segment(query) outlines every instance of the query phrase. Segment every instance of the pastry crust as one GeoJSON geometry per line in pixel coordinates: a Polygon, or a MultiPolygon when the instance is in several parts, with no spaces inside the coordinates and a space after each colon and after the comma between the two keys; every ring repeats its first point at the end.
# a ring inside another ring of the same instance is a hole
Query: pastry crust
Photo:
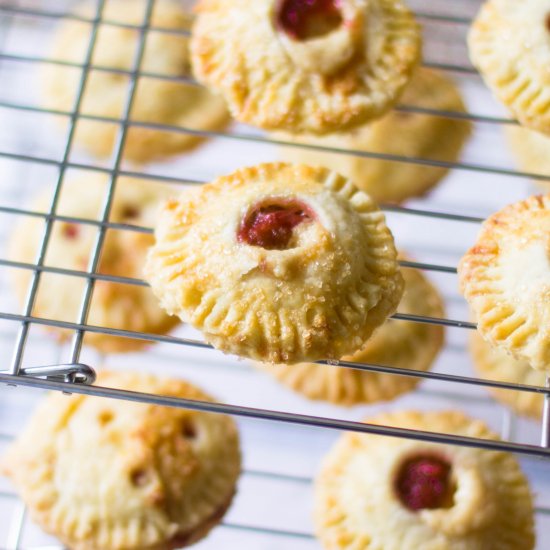
{"type": "Polygon", "coordinates": [[[394,312],[402,296],[403,286],[392,235],[386,225],[384,216],[371,199],[348,180],[326,169],[282,164],[264,164],[254,167],[241,169],[204,186],[186,192],[177,200],[169,201],[156,227],[156,244],[149,253],[145,274],[165,310],[179,316],[203,332],[207,341],[223,351],[267,362],[288,363],[325,358],[336,359],[363,346],[374,330],[394,312]],[[302,223],[293,230],[292,239],[284,249],[273,250],[239,241],[238,235],[243,222],[258,205],[284,204],[301,203],[303,211],[311,213],[310,223],[302,223]]]}
{"type": "MultiPolygon", "coordinates": [[[[141,69],[143,73],[159,74],[168,78],[139,76],[130,118],[132,121],[166,125],[197,130],[216,130],[224,127],[229,121],[229,115],[223,100],[198,86],[174,81],[170,77],[190,77],[189,36],[167,32],[148,31],[141,69]]],[[[81,114],[103,117],[122,118],[131,78],[125,75],[91,69],[80,109],[81,114]]],[[[201,138],[192,134],[175,131],[165,131],[129,126],[123,156],[139,164],[186,150],[200,142],[201,138]]],[[[114,69],[132,70],[140,31],[104,24],[99,29],[92,59],[92,65],[114,69]]],[[[49,109],[72,111],[81,75],[80,69],[60,65],[46,64],[43,75],[44,87],[43,105],[49,109]]],[[[90,38],[91,24],[68,19],[60,27],[56,36],[51,57],[63,61],[83,63],[90,38]]],[[[76,128],[75,141],[96,156],[105,157],[111,155],[120,125],[116,123],[79,119],[76,128]]],[[[189,31],[192,21],[191,15],[185,12],[179,3],[172,0],[158,0],[154,5],[150,26],[179,31],[189,31]]],[[[146,1],[107,0],[103,16],[105,20],[128,24],[142,25],[146,1]]],[[[89,4],[84,4],[78,12],[90,16],[94,13],[89,4]]]]}
{"type": "MultiPolygon", "coordinates": [[[[237,429],[232,419],[223,415],[81,395],[66,396],[56,392],[46,398],[4,458],[2,468],[11,478],[35,521],[46,531],[56,536],[72,550],[166,550],[187,545],[203,537],[220,519],[232,500],[240,470],[240,455],[237,429]]],[[[187,382],[137,373],[101,372],[97,382],[104,386],[189,399],[212,401],[211,397],[187,382]]]]}
{"type": "MultiPolygon", "coordinates": [[[[278,133],[273,136],[281,140],[327,147],[449,162],[456,162],[465,143],[471,132],[471,123],[467,121],[424,114],[394,111],[386,115],[381,119],[344,132],[337,132],[321,137],[278,133]]],[[[450,171],[444,167],[434,167],[404,162],[388,161],[298,147],[280,147],[282,160],[324,166],[345,175],[354,181],[359,188],[368,193],[379,202],[401,202],[411,197],[423,195],[433,187],[450,171]]],[[[459,90],[453,82],[438,72],[419,68],[405,89],[401,101],[407,105],[442,111],[467,112],[459,90]]]]}
{"type": "Polygon", "coordinates": [[[531,197],[523,201],[508,206],[488,218],[484,223],[475,245],[465,255],[458,266],[461,289],[478,321],[478,329],[482,337],[493,345],[507,351],[517,358],[526,360],[533,368],[550,372],[550,195],[531,197]]]}
{"type": "MultiPolygon", "coordinates": [[[[331,550],[343,549],[364,550],[529,550],[534,548],[533,504],[528,482],[512,454],[465,447],[432,444],[405,439],[347,432],[330,451],[316,480],[315,507],[316,532],[324,548],[331,550]],[[413,511],[402,504],[395,491],[395,478],[402,464],[416,454],[443,456],[450,464],[455,489],[451,506],[413,511]]],[[[492,439],[498,438],[480,421],[470,419],[458,412],[399,412],[381,415],[367,422],[374,424],[396,426],[409,429],[451,433],[464,436],[492,439]]]]}
{"type": "MultiPolygon", "coordinates": [[[[144,286],[96,280],[88,321],[89,325],[163,335],[179,323],[179,318],[169,316],[160,308],[151,290],[144,286]]],[[[161,202],[173,194],[166,187],[162,188],[158,182],[120,178],[117,184],[110,218],[110,222],[152,227],[161,202]]],[[[102,250],[98,272],[102,274],[140,279],[147,251],[154,241],[152,234],[135,231],[108,229],[102,250]]],[[[34,316],[73,323],[77,322],[86,284],[86,278],[44,272],[41,276],[37,297],[33,311],[34,316]]],[[[97,236],[97,228],[93,225],[58,221],[54,223],[45,260],[45,266],[86,272],[97,236]]],[[[88,172],[64,181],[57,211],[57,215],[96,220],[101,212],[107,189],[107,178],[103,175],[88,172]]],[[[35,263],[42,238],[44,223],[40,217],[22,217],[13,232],[9,255],[12,260],[28,263],[35,263]]],[[[85,342],[106,353],[130,351],[148,345],[147,341],[116,337],[101,333],[86,332],[85,342]]],[[[32,270],[15,270],[13,280],[18,299],[24,304],[32,275],[32,270]]],[[[48,212],[51,201],[51,192],[38,196],[33,208],[37,211],[48,212]]],[[[69,338],[73,332],[51,327],[51,331],[61,340],[69,338]]]]}
{"type": "Polygon", "coordinates": [[[548,21],[550,10],[547,0],[487,0],[481,8],[471,28],[468,39],[468,43],[471,61],[477,67],[489,88],[511,111],[523,125],[550,135],[550,75],[548,71],[550,60],[550,31],[548,21]]]}
{"type": "MultiPolygon", "coordinates": [[[[483,377],[489,380],[545,387],[545,376],[544,372],[533,370],[526,361],[514,359],[511,355],[497,348],[493,348],[476,333],[472,333],[470,344],[470,350],[477,372],[483,377]]],[[[518,412],[540,421],[542,415],[544,399],[542,395],[528,392],[488,388],[494,397],[518,412]]]]}
{"type": "MultiPolygon", "coordinates": [[[[361,403],[370,403],[392,399],[403,393],[411,390],[422,380],[419,378],[356,370],[345,367],[307,363],[292,365],[271,365],[255,363],[257,367],[273,376],[286,386],[312,399],[325,400],[336,404],[349,406],[361,403]]],[[[444,328],[438,325],[424,324],[390,319],[376,331],[363,350],[341,360],[424,371],[429,369],[442,347],[444,338],[444,328]]],[[[404,269],[405,292],[398,308],[400,313],[422,315],[439,318],[444,317],[444,308],[442,298],[437,290],[420,271],[413,269],[404,269]]]]}
{"type": "Polygon", "coordinates": [[[537,174],[548,175],[548,180],[534,180],[534,182],[545,190],[550,192],[550,137],[532,130],[518,126],[507,125],[505,128],[506,137],[519,165],[521,170],[537,174]]]}
{"type": "Polygon", "coordinates": [[[360,124],[384,114],[398,99],[421,55],[421,43],[419,29],[412,14],[401,0],[342,0],[337,3],[342,23],[324,35],[304,40],[293,39],[277,24],[277,14],[282,2],[274,0],[200,0],[196,8],[198,16],[192,30],[191,53],[194,72],[198,80],[222,93],[235,119],[267,129],[280,129],[294,132],[324,134],[360,124]]]}

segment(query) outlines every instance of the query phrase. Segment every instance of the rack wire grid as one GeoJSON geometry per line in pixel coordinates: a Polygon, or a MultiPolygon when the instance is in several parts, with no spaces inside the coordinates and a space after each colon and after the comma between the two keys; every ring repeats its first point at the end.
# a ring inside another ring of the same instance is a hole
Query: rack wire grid
{"type": "MultiPolygon", "coordinates": [[[[224,133],[135,122],[129,119],[138,77],[171,78],[139,70],[154,0],[146,0],[143,25],[125,25],[102,18],[105,0],[97,0],[94,18],[73,14],[71,1],[51,3],[38,0],[0,2],[0,240],[5,244],[15,221],[22,216],[39,217],[44,223],[42,246],[34,264],[15,263],[3,254],[0,260],[0,349],[3,358],[13,354],[10,366],[0,373],[0,452],[18,432],[41,392],[36,390],[56,390],[232,414],[238,419],[243,442],[244,470],[235,504],[220,527],[196,547],[203,548],[319,548],[312,534],[310,515],[312,477],[318,463],[341,429],[516,452],[536,492],[538,548],[550,548],[550,389],[481,379],[473,373],[467,350],[467,333],[475,328],[456,289],[456,262],[474,240],[482,220],[497,208],[535,192],[529,180],[546,180],[548,176],[516,171],[500,132],[503,125],[516,124],[492,99],[474,68],[468,63],[464,35],[480,3],[476,0],[451,3],[440,0],[410,1],[425,29],[425,65],[451,74],[462,89],[471,111],[467,113],[433,111],[413,105],[397,105],[398,110],[431,116],[465,118],[475,123],[475,132],[460,162],[446,163],[427,158],[398,157],[367,152],[316,147],[321,150],[397,162],[454,168],[444,182],[427,198],[409,201],[406,206],[383,205],[398,246],[413,254],[417,261],[402,261],[403,267],[426,270],[445,296],[449,317],[442,319],[396,314],[404,322],[434,323],[448,326],[446,347],[431,372],[411,371],[384,365],[350,363],[326,364],[325,368],[350,368],[424,379],[418,390],[391,403],[345,409],[306,400],[293,394],[239,360],[212,350],[190,327],[180,327],[170,336],[137,333],[87,324],[96,280],[117,284],[145,285],[144,281],[97,273],[102,247],[108,231],[153,231],[149,228],[109,222],[118,175],[145,178],[158,185],[196,185],[238,167],[277,158],[276,141],[237,123],[224,133]],[[374,426],[359,422],[365,415],[396,408],[448,409],[457,407],[485,420],[502,434],[500,442],[374,426]],[[220,397],[218,405],[92,386],[95,371],[86,365],[150,369],[153,362],[155,371],[184,376],[220,397]],[[127,164],[122,157],[128,129],[133,126],[196,134],[212,139],[192,153],[141,168],[127,164]],[[86,224],[97,228],[96,242],[86,270],[75,271],[49,266],[45,258],[52,228],[55,222],[86,224]],[[34,316],[33,307],[43,272],[85,280],[80,313],[73,323],[34,316]],[[100,218],[92,220],[63,216],[56,212],[66,179],[73,171],[105,173],[109,181],[100,218]],[[90,69],[121,74],[128,78],[128,95],[121,119],[83,115],[80,107],[90,69]],[[38,70],[45,64],[59,64],[82,68],[79,90],[72,111],[55,111],[40,107],[38,70]],[[91,65],[99,25],[126,26],[140,35],[132,71],[91,65]],[[67,18],[89,23],[90,44],[83,64],[52,59],[45,54],[56,24],[67,18]],[[91,119],[119,125],[114,155],[106,163],[87,156],[73,143],[78,119],[91,119]],[[541,423],[520,418],[490,398],[488,388],[538,393],[546,399],[541,423]],[[106,356],[82,344],[90,331],[157,343],[145,352],[106,356]],[[33,276],[25,305],[21,310],[11,293],[7,275],[31,269],[33,276]],[[51,207],[44,212],[28,209],[29,199],[44,187],[51,190],[51,207]],[[70,344],[57,344],[41,330],[47,326],[69,329],[74,335],[70,344]],[[52,119],[65,119],[67,130],[64,140],[52,119]]],[[[25,509],[5,479],[0,482],[0,549],[59,548],[55,540],[41,533],[26,516],[25,509]]],[[[176,79],[195,84],[191,78],[176,79]]]]}

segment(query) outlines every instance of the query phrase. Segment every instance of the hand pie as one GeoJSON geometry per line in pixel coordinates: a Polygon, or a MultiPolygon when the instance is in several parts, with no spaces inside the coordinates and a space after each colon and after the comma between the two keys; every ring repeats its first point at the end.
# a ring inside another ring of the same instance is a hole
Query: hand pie
{"type": "MultiPolygon", "coordinates": [[[[387,374],[357,370],[346,367],[311,363],[302,363],[294,365],[272,365],[256,363],[257,367],[277,378],[280,382],[312,399],[326,400],[339,405],[351,405],[388,400],[413,389],[421,380],[420,378],[387,374]]],[[[429,369],[443,344],[444,330],[442,326],[390,319],[378,329],[362,350],[341,360],[424,371],[429,369]]],[[[423,315],[440,318],[444,316],[443,301],[438,292],[419,270],[406,268],[402,271],[405,283],[405,291],[398,308],[400,313],[423,315]]]]}
{"type": "MultiPolygon", "coordinates": [[[[533,501],[528,483],[513,454],[481,449],[437,444],[384,436],[348,432],[342,436],[326,457],[315,485],[315,518],[317,536],[326,550],[497,550],[532,550],[535,546],[533,501]]],[[[368,423],[416,430],[451,433],[462,436],[490,439],[499,439],[481,421],[469,419],[459,412],[395,412],[368,419],[368,423]]]]}
{"type": "MultiPolygon", "coordinates": [[[[224,101],[201,87],[176,80],[190,78],[189,38],[185,33],[189,31],[192,19],[179,2],[172,0],[157,0],[154,4],[150,26],[166,30],[147,30],[145,37],[145,49],[130,116],[132,122],[175,126],[175,130],[153,129],[129,125],[124,150],[124,157],[136,163],[144,163],[184,151],[201,141],[201,137],[176,130],[180,127],[195,130],[216,130],[224,127],[230,119],[224,101]]],[[[122,117],[128,94],[131,75],[100,70],[99,67],[116,70],[131,71],[139,41],[140,30],[102,23],[99,27],[92,58],[92,67],[87,80],[80,111],[84,115],[118,119],[122,117]]],[[[82,71],[78,68],[64,65],[46,64],[44,70],[44,106],[49,109],[71,111],[78,92],[82,71]]],[[[61,61],[83,64],[91,36],[91,24],[67,18],[57,31],[51,57],[61,61]]],[[[76,125],[75,141],[91,153],[100,157],[107,157],[112,153],[120,123],[79,118],[76,125]]],[[[106,0],[102,20],[123,24],[142,25],[146,4],[145,0],[106,0]]],[[[93,2],[83,5],[78,14],[94,17],[93,2]]]]}
{"type": "Polygon", "coordinates": [[[355,126],[382,115],[397,101],[421,55],[420,32],[414,18],[402,0],[253,0],[200,0],[196,8],[198,16],[192,31],[191,50],[193,70],[199,81],[223,94],[236,120],[268,129],[280,129],[293,132],[322,134],[355,126]]]}
{"type": "Polygon", "coordinates": [[[468,39],[468,43],[471,61],[477,67],[489,88],[523,125],[546,134],[550,134],[550,75],[548,68],[550,61],[550,6],[547,0],[487,0],[483,5],[471,28],[468,39]]]}
{"type": "Polygon", "coordinates": [[[550,195],[531,197],[521,202],[510,205],[489,217],[484,223],[476,243],[463,257],[459,266],[459,276],[462,290],[478,321],[478,329],[482,337],[495,347],[501,348],[517,358],[527,361],[533,368],[550,372],[550,195]]]}
{"type": "MultiPolygon", "coordinates": [[[[240,455],[237,429],[232,419],[224,415],[82,395],[67,396],[57,393],[48,396],[36,411],[3,460],[2,469],[12,480],[36,523],[74,550],[170,550],[191,544],[204,537],[221,519],[231,503],[240,471],[240,455]]],[[[212,401],[211,397],[187,382],[136,373],[102,372],[97,382],[104,386],[194,400],[212,401]]]]}
{"type": "Polygon", "coordinates": [[[264,164],[241,169],[212,183],[187,191],[177,200],[170,201],[160,216],[156,231],[156,243],[148,256],[146,276],[164,309],[186,321],[203,332],[207,341],[223,351],[266,362],[291,363],[328,358],[337,359],[362,347],[374,330],[394,312],[402,296],[403,286],[392,235],[386,225],[384,216],[371,199],[343,177],[326,169],[282,164],[264,164]]]}
{"type": "Polygon", "coordinates": [[[505,129],[507,140],[515,156],[521,170],[535,174],[548,175],[548,180],[534,180],[535,183],[546,190],[550,190],[550,137],[535,131],[519,126],[507,125],[505,129]]]}
{"type": "MultiPolygon", "coordinates": [[[[279,132],[273,136],[280,140],[333,148],[449,162],[457,162],[463,146],[470,134],[471,125],[468,121],[420,113],[393,111],[379,120],[342,132],[337,132],[320,137],[279,132]]],[[[429,191],[448,173],[448,168],[429,166],[407,162],[387,161],[350,154],[330,152],[301,147],[280,147],[280,153],[283,160],[324,166],[350,177],[358,187],[368,193],[376,200],[382,202],[401,202],[429,191]]],[[[459,91],[453,82],[441,74],[427,69],[418,69],[402,95],[401,102],[408,106],[444,111],[465,113],[465,106],[459,91]]]]}
{"type": "MultiPolygon", "coordinates": [[[[158,334],[164,334],[180,322],[177,318],[168,316],[161,308],[150,289],[142,285],[96,280],[87,324],[102,327],[158,334]]],[[[121,178],[117,184],[110,218],[111,222],[149,227],[153,225],[160,203],[173,194],[158,182],[121,178]]],[[[86,284],[85,277],[46,272],[42,272],[33,314],[37,317],[73,323],[77,322],[86,284]]],[[[85,223],[55,221],[45,259],[45,266],[86,272],[96,242],[98,227],[85,223]]],[[[147,250],[154,240],[152,235],[144,232],[109,228],[104,242],[98,272],[104,275],[140,279],[147,250]]],[[[107,181],[104,175],[86,171],[85,175],[69,176],[63,183],[57,214],[62,216],[98,220],[107,191],[107,181]]],[[[44,222],[40,217],[21,217],[13,232],[9,255],[11,260],[34,264],[41,244],[44,222]]],[[[104,353],[130,351],[147,344],[145,340],[138,340],[111,336],[100,332],[87,332],[84,340],[104,353]]],[[[24,304],[33,271],[19,268],[12,277],[19,300],[24,304]]],[[[39,196],[34,204],[34,210],[48,212],[51,200],[50,192],[39,196]]],[[[70,330],[50,328],[62,341],[72,335],[70,330]]]]}
{"type": "MultiPolygon", "coordinates": [[[[526,361],[516,359],[501,349],[493,348],[476,333],[471,336],[470,350],[477,372],[486,379],[496,381],[544,387],[546,378],[544,372],[533,370],[526,361]]],[[[540,421],[542,416],[544,398],[542,395],[530,392],[507,390],[495,388],[488,388],[495,398],[521,414],[527,415],[540,421]]]]}

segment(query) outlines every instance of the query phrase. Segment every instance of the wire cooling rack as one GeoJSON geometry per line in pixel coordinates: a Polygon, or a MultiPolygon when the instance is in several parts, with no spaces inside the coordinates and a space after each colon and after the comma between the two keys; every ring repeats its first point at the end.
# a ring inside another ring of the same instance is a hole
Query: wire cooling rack
{"type": "MultiPolygon", "coordinates": [[[[139,70],[154,0],[147,0],[143,25],[123,25],[103,18],[104,0],[98,0],[95,16],[88,18],[67,12],[71,2],[57,3],[55,12],[44,2],[0,2],[0,122],[8,120],[6,136],[0,136],[0,211],[3,242],[17,216],[32,216],[45,220],[42,246],[34,264],[27,264],[0,257],[0,267],[7,271],[31,270],[34,276],[22,311],[12,304],[7,284],[0,288],[0,338],[2,354],[12,347],[12,359],[8,369],[0,372],[0,382],[19,389],[0,392],[0,445],[17,433],[24,415],[19,402],[32,401],[38,392],[25,392],[24,388],[57,390],[233,414],[241,419],[241,431],[253,442],[245,458],[244,483],[254,495],[253,503],[229,514],[223,529],[237,537],[250,536],[250,547],[280,548],[282,536],[286,548],[315,548],[307,516],[312,467],[311,448],[326,448],[325,436],[334,437],[340,429],[517,452],[539,492],[538,525],[550,518],[550,487],[547,482],[550,465],[550,389],[485,380],[470,374],[464,336],[476,326],[468,321],[465,305],[456,292],[456,260],[473,240],[481,221],[492,211],[532,191],[525,179],[548,180],[548,175],[516,171],[504,153],[504,144],[496,133],[505,124],[516,124],[489,98],[474,68],[466,61],[464,35],[479,2],[464,0],[458,3],[420,0],[411,3],[425,29],[427,48],[425,65],[450,73],[459,81],[472,107],[468,113],[434,111],[413,105],[398,105],[397,110],[454,118],[464,118],[476,123],[476,135],[463,160],[455,163],[304,145],[329,152],[455,169],[449,178],[428,200],[412,201],[405,206],[383,205],[399,245],[412,252],[420,261],[402,261],[403,267],[427,270],[444,292],[450,316],[440,319],[398,313],[393,317],[408,322],[440,324],[449,328],[447,348],[432,372],[418,372],[382,365],[342,362],[325,368],[350,368],[425,379],[420,390],[399,400],[399,405],[447,407],[466,408],[499,428],[504,441],[499,442],[367,425],[357,421],[364,414],[306,402],[250,371],[245,364],[215,352],[188,327],[163,337],[87,324],[96,280],[117,284],[146,285],[142,280],[97,273],[103,243],[108,231],[152,232],[151,228],[110,222],[109,218],[118,176],[145,178],[172,185],[197,185],[212,178],[211,157],[220,158],[220,174],[234,167],[276,158],[272,145],[283,144],[239,124],[224,133],[129,121],[138,76],[168,79],[197,84],[190,78],[173,78],[139,70]],[[109,363],[145,367],[153,360],[173,373],[193,376],[216,395],[229,389],[218,405],[94,386],[94,367],[109,363]],[[129,126],[195,134],[214,139],[184,163],[175,161],[138,168],[124,163],[123,152],[129,126]],[[48,266],[45,259],[52,226],[57,222],[88,224],[97,228],[97,239],[86,270],[76,271],[48,266]],[[86,283],[78,318],[72,323],[33,316],[33,308],[43,272],[80,278],[86,283]],[[67,174],[75,170],[105,173],[109,181],[100,218],[93,220],[59,215],[57,209],[67,174]],[[33,93],[21,92],[45,63],[84,68],[72,111],[42,109],[33,93]],[[128,78],[128,96],[121,119],[81,114],[81,103],[90,68],[120,74],[128,78]],[[91,65],[99,25],[126,26],[140,35],[132,71],[91,65]],[[48,40],[55,24],[69,18],[90,24],[90,44],[82,65],[49,58],[35,41],[48,40]],[[77,120],[91,119],[120,126],[112,159],[106,164],[82,155],[73,144],[77,120]],[[520,419],[488,398],[485,390],[489,387],[544,394],[546,406],[540,425],[520,419]],[[146,353],[112,357],[100,356],[82,344],[91,331],[158,343],[146,353]],[[47,213],[27,209],[28,200],[44,182],[52,189],[51,205],[47,213]],[[280,508],[266,511],[266,519],[254,516],[260,495],[275,495],[294,512],[292,518],[280,508]],[[292,457],[283,452],[284,469],[260,448],[270,448],[265,431],[292,447],[292,457]],[[46,326],[69,329],[74,334],[70,345],[55,345],[37,329],[46,326]],[[65,139],[52,144],[53,126],[41,129],[44,118],[64,118],[68,124],[65,139]],[[296,501],[301,505],[299,513],[289,504],[296,501]]],[[[32,529],[12,491],[0,485],[0,517],[3,499],[9,504],[6,548],[34,548],[32,529]]],[[[217,544],[211,536],[206,544],[217,544]]]]}

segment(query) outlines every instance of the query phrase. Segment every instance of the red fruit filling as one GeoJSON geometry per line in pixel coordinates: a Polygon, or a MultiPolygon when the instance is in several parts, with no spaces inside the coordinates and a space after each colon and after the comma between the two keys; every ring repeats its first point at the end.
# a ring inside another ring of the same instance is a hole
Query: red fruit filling
{"type": "Polygon", "coordinates": [[[301,223],[311,221],[315,216],[308,207],[298,202],[281,203],[257,206],[244,218],[238,231],[237,238],[239,242],[268,249],[275,249],[282,250],[287,248],[293,233],[293,229],[301,223]]]}
{"type": "Polygon", "coordinates": [[[395,490],[401,502],[409,509],[415,511],[426,509],[448,508],[452,506],[453,502],[454,489],[451,478],[451,465],[445,460],[436,456],[425,455],[410,458],[402,465],[395,482],[395,490]]]}
{"type": "Polygon", "coordinates": [[[306,40],[319,37],[329,33],[341,25],[343,19],[339,9],[341,0],[282,0],[277,15],[277,24],[287,35],[296,40],[306,40]]]}
{"type": "Polygon", "coordinates": [[[71,224],[67,223],[62,227],[63,236],[69,239],[74,239],[78,236],[79,230],[78,226],[74,224],[71,224]]]}

